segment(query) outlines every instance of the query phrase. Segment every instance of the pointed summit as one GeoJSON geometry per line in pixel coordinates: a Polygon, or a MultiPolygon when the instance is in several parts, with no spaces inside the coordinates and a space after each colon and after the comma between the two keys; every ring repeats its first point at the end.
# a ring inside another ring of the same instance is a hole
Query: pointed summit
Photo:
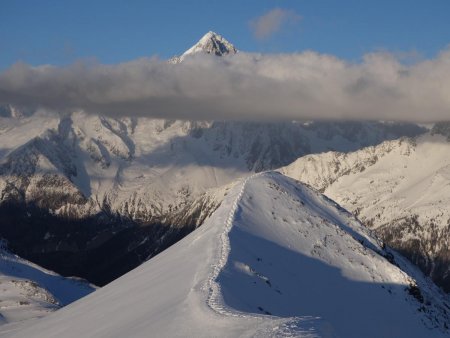
{"type": "Polygon", "coordinates": [[[173,57],[169,62],[178,63],[182,61],[186,56],[198,53],[203,53],[215,55],[220,56],[231,54],[237,54],[237,49],[232,44],[220,35],[214,32],[209,31],[193,46],[185,52],[180,56],[173,57]]]}
{"type": "Polygon", "coordinates": [[[237,49],[228,41],[220,35],[214,32],[210,31],[204,35],[199,41],[199,42],[192,47],[183,54],[183,56],[195,53],[202,52],[209,54],[213,54],[217,56],[221,56],[229,54],[233,54],[237,53],[237,49]]]}

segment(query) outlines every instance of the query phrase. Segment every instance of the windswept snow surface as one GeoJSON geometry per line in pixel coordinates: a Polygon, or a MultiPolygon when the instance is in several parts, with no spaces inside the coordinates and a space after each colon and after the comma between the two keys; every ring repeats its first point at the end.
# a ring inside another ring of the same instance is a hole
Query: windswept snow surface
{"type": "Polygon", "coordinates": [[[449,306],[447,297],[401,257],[384,249],[357,220],[326,197],[278,173],[269,172],[255,175],[226,189],[226,197],[220,206],[203,226],[154,258],[89,296],[58,311],[34,324],[2,335],[8,337],[215,337],[257,336],[322,337],[446,337],[448,333],[444,326],[450,320],[443,307],[449,306]],[[389,254],[404,271],[382,256],[389,254]]]}
{"type": "Polygon", "coordinates": [[[6,251],[0,243],[0,332],[10,329],[12,322],[15,326],[19,322],[33,318],[39,318],[89,294],[95,290],[95,287],[82,280],[71,278],[66,278],[44,269],[36,265],[6,251]]]}

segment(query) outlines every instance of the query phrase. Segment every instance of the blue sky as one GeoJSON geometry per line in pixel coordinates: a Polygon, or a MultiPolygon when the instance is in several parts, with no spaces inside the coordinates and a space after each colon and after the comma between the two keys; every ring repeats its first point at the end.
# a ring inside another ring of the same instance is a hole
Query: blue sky
{"type": "Polygon", "coordinates": [[[102,63],[116,63],[141,57],[157,55],[166,58],[182,52],[193,44],[207,31],[212,30],[221,34],[242,50],[261,52],[296,52],[309,49],[355,61],[359,60],[364,53],[380,50],[387,50],[397,53],[415,54],[423,58],[433,57],[450,44],[450,0],[421,1],[391,0],[366,1],[358,0],[313,0],[280,1],[258,0],[250,1],[214,0],[202,1],[164,0],[142,1],[132,0],[124,1],[116,0],[100,1],[0,0],[0,69],[5,69],[19,60],[33,65],[46,64],[62,65],[71,63],[78,59],[94,58],[102,63]],[[272,34],[262,39],[256,38],[250,24],[275,8],[279,8],[296,16],[296,20],[288,21],[272,34]]]}

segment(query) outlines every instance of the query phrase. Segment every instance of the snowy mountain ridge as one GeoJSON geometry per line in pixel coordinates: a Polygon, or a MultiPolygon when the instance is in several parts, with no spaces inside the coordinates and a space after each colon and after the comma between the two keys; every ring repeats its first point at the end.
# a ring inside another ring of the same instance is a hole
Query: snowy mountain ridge
{"type": "Polygon", "coordinates": [[[2,337],[22,337],[32,333],[34,337],[57,337],[62,331],[67,338],[83,336],[100,337],[147,336],[149,332],[160,337],[205,336],[230,337],[240,336],[251,337],[443,337],[448,336],[448,297],[401,256],[385,247],[350,214],[321,194],[278,173],[268,172],[252,176],[224,189],[226,196],[219,207],[203,225],[157,256],[87,297],[35,323],[27,324],[13,332],[5,333],[2,337]],[[132,306],[133,311],[122,311],[132,306]]]}

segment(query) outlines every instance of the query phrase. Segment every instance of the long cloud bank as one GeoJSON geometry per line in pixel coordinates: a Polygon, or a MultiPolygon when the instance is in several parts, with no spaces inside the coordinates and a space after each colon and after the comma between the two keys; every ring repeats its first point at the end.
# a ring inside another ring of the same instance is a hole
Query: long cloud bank
{"type": "Polygon", "coordinates": [[[404,65],[390,53],[375,53],[366,55],[361,63],[349,63],[332,56],[309,52],[294,54],[266,55],[244,53],[223,57],[215,57],[208,55],[196,55],[186,58],[182,64],[173,64],[157,59],[141,59],[116,65],[105,65],[81,62],[65,67],[44,66],[34,67],[19,62],[0,74],[0,104],[9,104],[32,109],[43,108],[52,111],[69,111],[80,110],[108,115],[143,116],[158,118],[214,120],[282,120],[327,119],[390,120],[424,122],[450,120],[450,50],[445,50],[433,59],[421,61],[411,65],[404,65]]]}

